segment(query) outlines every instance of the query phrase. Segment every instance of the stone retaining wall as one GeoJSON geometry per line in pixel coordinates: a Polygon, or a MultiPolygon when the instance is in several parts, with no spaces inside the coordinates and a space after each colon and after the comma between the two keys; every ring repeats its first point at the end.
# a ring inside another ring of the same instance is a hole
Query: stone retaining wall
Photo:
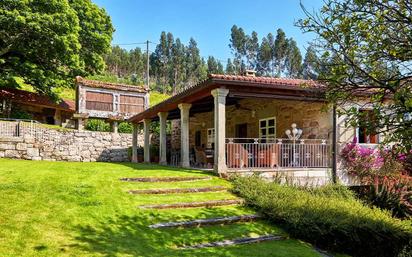
{"type": "MultiPolygon", "coordinates": [[[[126,134],[103,132],[77,131],[58,131],[50,129],[44,131],[40,134],[31,135],[30,133],[24,133],[19,137],[0,137],[0,157],[20,159],[33,160],[64,161],[89,162],[99,161],[106,162],[125,162],[130,161],[129,152],[128,148],[132,146],[132,134],[126,134]]],[[[142,135],[138,135],[138,144],[143,146],[143,139],[142,135]]]]}

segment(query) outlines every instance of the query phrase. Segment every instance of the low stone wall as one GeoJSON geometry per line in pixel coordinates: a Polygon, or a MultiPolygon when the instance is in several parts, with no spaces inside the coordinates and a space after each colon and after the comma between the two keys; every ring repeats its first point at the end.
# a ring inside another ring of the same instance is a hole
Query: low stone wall
{"type": "MultiPolygon", "coordinates": [[[[103,162],[125,162],[130,161],[129,152],[128,148],[132,146],[132,134],[126,134],[102,132],[76,131],[58,131],[50,129],[44,131],[40,134],[35,134],[25,133],[19,137],[0,137],[0,157],[31,160],[65,161],[86,162],[102,161],[103,162]]],[[[138,145],[143,145],[143,137],[139,134],[138,139],[138,145]]]]}

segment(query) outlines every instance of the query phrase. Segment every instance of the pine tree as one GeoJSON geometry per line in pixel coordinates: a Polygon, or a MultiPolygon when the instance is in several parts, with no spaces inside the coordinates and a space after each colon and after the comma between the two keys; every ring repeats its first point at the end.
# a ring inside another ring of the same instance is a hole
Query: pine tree
{"type": "Polygon", "coordinates": [[[261,44],[259,49],[258,62],[258,70],[257,68],[258,73],[263,75],[267,75],[271,73],[271,62],[273,58],[272,57],[272,50],[271,46],[267,37],[264,37],[261,44]]]}
{"type": "Polygon", "coordinates": [[[256,70],[258,65],[259,42],[258,35],[254,30],[251,35],[252,36],[247,36],[246,47],[247,68],[252,70],[256,70]]]}

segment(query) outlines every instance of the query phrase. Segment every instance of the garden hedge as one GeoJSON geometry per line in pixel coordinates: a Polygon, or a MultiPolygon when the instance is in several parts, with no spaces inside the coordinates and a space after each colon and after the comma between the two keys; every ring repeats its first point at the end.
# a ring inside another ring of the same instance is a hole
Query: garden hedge
{"type": "Polygon", "coordinates": [[[244,178],[237,177],[233,179],[234,186],[233,191],[246,200],[247,204],[254,207],[272,221],[283,226],[291,236],[310,242],[322,249],[349,254],[353,256],[410,256],[408,252],[412,236],[411,221],[402,221],[391,217],[389,212],[367,206],[355,198],[349,190],[342,186],[328,186],[312,189],[289,186],[266,182],[256,177],[244,178]]]}

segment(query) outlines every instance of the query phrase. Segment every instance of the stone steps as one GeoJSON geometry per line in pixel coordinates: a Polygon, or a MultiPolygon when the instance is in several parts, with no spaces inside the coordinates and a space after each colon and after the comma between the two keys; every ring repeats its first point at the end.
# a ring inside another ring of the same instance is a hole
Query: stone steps
{"type": "Polygon", "coordinates": [[[286,238],[285,237],[278,235],[263,235],[265,236],[253,237],[247,237],[239,238],[231,240],[226,240],[207,243],[193,245],[191,246],[180,247],[180,249],[195,249],[213,247],[221,247],[237,245],[245,244],[258,243],[266,241],[276,241],[283,240],[286,238]]]}
{"type": "Polygon", "coordinates": [[[141,177],[127,178],[123,178],[119,179],[122,181],[131,182],[178,182],[191,181],[195,181],[210,180],[213,178],[209,176],[203,176],[201,177],[141,177]]]}
{"type": "Polygon", "coordinates": [[[227,191],[227,188],[222,186],[214,186],[214,187],[194,188],[185,188],[165,189],[153,189],[133,190],[132,190],[127,191],[131,194],[166,194],[187,193],[193,193],[212,192],[216,192],[227,191]]]}
{"type": "Polygon", "coordinates": [[[199,202],[186,202],[180,203],[166,204],[148,205],[144,205],[138,206],[139,208],[144,209],[165,209],[186,208],[204,207],[208,208],[218,206],[234,205],[239,204],[241,204],[245,201],[241,199],[230,199],[228,200],[218,200],[199,202]]]}
{"type": "Polygon", "coordinates": [[[188,227],[196,227],[209,225],[213,225],[230,224],[240,222],[251,222],[261,218],[261,216],[257,214],[253,214],[251,215],[233,216],[227,217],[223,217],[207,219],[199,219],[187,221],[177,222],[158,223],[156,224],[150,225],[149,228],[157,229],[162,228],[188,227]]]}

